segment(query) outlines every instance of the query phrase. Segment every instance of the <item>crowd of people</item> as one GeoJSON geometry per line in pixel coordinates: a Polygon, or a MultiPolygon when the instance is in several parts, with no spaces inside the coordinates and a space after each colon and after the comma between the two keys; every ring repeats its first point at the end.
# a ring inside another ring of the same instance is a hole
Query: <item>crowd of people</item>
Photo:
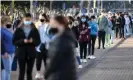
{"type": "Polygon", "coordinates": [[[95,45],[97,38],[98,40],[98,47],[97,49],[103,48],[104,49],[108,48],[114,43],[114,39],[124,39],[133,34],[133,15],[131,16],[126,12],[121,12],[115,13],[102,11],[99,17],[95,15],[89,16],[85,15],[79,16],[67,16],[59,15],[49,16],[44,13],[39,15],[38,23],[34,22],[32,16],[32,14],[28,13],[27,13],[22,17],[18,17],[14,22],[10,21],[10,20],[9,16],[2,16],[1,19],[1,56],[2,63],[1,64],[2,72],[1,70],[2,75],[2,79],[0,80],[11,80],[10,76],[11,74],[12,67],[17,65],[17,62],[18,62],[19,69],[19,73],[18,80],[24,80],[25,78],[25,71],[27,74],[27,80],[33,80],[32,73],[34,65],[35,62],[36,64],[36,70],[37,72],[35,76],[36,79],[40,79],[44,78],[47,80],[77,80],[76,71],[76,61],[78,62],[78,66],[77,68],[83,68],[83,63],[87,63],[88,59],[95,59],[95,45]],[[45,75],[41,74],[42,60],[44,63],[45,71],[45,75]],[[17,61],[15,65],[13,64],[14,61],[17,61]],[[102,47],[101,45],[102,42],[102,47]]]}

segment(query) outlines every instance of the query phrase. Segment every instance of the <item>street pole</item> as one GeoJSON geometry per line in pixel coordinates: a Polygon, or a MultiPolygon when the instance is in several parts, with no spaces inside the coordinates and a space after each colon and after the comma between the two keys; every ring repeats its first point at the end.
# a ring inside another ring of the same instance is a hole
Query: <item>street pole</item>
{"type": "Polygon", "coordinates": [[[90,7],[90,0],[88,0],[88,8],[87,13],[89,13],[90,7]]]}
{"type": "Polygon", "coordinates": [[[33,7],[33,0],[30,0],[30,11],[31,15],[32,13],[33,9],[32,11],[33,7]]]}
{"type": "Polygon", "coordinates": [[[51,15],[52,7],[52,0],[50,0],[50,13],[51,15]]]}
{"type": "Polygon", "coordinates": [[[101,12],[103,9],[103,1],[101,0],[101,12]]]}

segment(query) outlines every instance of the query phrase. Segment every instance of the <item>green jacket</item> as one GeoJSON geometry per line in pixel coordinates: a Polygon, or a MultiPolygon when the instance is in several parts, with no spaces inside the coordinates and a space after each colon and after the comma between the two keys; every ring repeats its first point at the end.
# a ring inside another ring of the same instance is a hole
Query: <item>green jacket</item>
{"type": "Polygon", "coordinates": [[[108,27],[108,20],[105,16],[101,15],[100,17],[99,15],[98,21],[99,31],[105,31],[105,33],[108,27]]]}

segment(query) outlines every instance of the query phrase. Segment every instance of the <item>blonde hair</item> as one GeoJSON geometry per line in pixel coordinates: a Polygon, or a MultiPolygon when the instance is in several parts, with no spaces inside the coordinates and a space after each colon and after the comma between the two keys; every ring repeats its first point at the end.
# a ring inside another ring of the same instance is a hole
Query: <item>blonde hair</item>
{"type": "Polygon", "coordinates": [[[10,17],[8,16],[2,16],[1,18],[1,22],[2,26],[5,22],[11,22],[10,19],[10,17]]]}

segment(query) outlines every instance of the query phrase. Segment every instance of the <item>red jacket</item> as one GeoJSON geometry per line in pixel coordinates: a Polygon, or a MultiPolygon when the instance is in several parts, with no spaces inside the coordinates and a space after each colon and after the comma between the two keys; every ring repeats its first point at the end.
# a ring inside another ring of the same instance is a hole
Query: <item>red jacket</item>
{"type": "Polygon", "coordinates": [[[79,42],[88,42],[90,39],[90,27],[89,29],[87,26],[83,28],[82,26],[79,30],[80,33],[79,38],[79,42]]]}

